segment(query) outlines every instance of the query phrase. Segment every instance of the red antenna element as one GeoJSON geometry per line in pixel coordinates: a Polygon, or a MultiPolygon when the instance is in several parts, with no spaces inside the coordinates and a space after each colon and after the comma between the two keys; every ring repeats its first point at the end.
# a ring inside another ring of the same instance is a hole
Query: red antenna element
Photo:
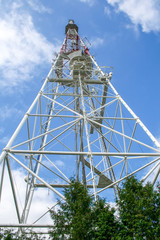
{"type": "MultiPolygon", "coordinates": [[[[11,200],[11,212],[13,208],[14,218],[9,219],[9,226],[22,227],[49,227],[45,217],[49,216],[48,206],[55,208],[60,201],[65,200],[64,193],[64,188],[69,186],[71,177],[75,176],[77,181],[81,182],[85,187],[90,189],[89,193],[97,200],[98,196],[105,197],[111,202],[118,197],[120,184],[127,178],[135,174],[144,181],[152,180],[152,185],[157,183],[160,172],[160,144],[127,104],[118,93],[111,82],[112,74],[112,67],[104,67],[105,73],[89,52],[87,46],[78,34],[78,26],[70,19],[65,29],[65,38],[60,52],[57,56],[40,90],[6,146],[3,150],[0,156],[0,211],[3,215],[3,209],[6,204],[3,194],[6,190],[6,184],[10,183],[8,194],[12,194],[11,200]],[[38,198],[34,196],[38,188],[45,188],[51,191],[51,195],[48,202],[40,208],[38,213],[34,208],[38,198]],[[15,176],[15,170],[21,173],[24,178],[20,183],[21,187],[17,187],[21,178],[15,176]],[[45,225],[38,223],[42,220],[45,225]]],[[[3,223],[6,223],[2,215],[3,223]]]]}
{"type": "Polygon", "coordinates": [[[65,28],[65,32],[66,36],[65,41],[62,47],[61,52],[66,53],[68,53],[79,50],[82,48],[80,44],[80,42],[78,34],[78,27],[74,22],[74,20],[69,20],[69,21],[65,28]]]}
{"type": "Polygon", "coordinates": [[[56,64],[57,69],[56,70],[56,76],[59,78],[63,78],[63,69],[69,62],[69,67],[72,71],[72,77],[76,80],[80,71],[81,73],[81,77],[84,78],[90,78],[92,73],[92,61],[89,56],[89,49],[83,44],[82,46],[82,41],[80,41],[80,38],[78,34],[78,27],[74,22],[74,20],[69,20],[69,21],[65,28],[65,33],[66,35],[64,43],[62,46],[59,57],[56,64]]]}

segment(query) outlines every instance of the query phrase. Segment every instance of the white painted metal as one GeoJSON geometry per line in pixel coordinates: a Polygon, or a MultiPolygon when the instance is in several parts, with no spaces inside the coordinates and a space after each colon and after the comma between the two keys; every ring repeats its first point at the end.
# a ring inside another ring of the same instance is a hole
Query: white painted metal
{"type": "Polygon", "coordinates": [[[93,162],[93,158],[90,144],[89,132],[88,127],[86,116],[86,112],[84,100],[83,91],[84,91],[82,87],[82,83],[80,74],[79,73],[79,78],[80,90],[82,102],[83,110],[83,116],[84,122],[86,133],[87,142],[88,148],[88,153],[90,164],[91,173],[93,182],[93,188],[94,192],[95,200],[97,199],[96,188],[96,186],[94,178],[95,177],[94,174],[93,162]]]}
{"type": "Polygon", "coordinates": [[[18,163],[25,169],[29,172],[40,181],[47,187],[54,192],[58,194],[56,195],[58,195],[62,198],[65,199],[65,197],[56,190],[53,188],[45,181],[32,171],[28,168],[16,158],[12,155],[9,153],[9,156],[12,158],[18,163]]]}
{"type": "MultiPolygon", "coordinates": [[[[119,186],[126,178],[135,174],[139,179],[146,180],[150,179],[155,184],[159,176],[160,152],[160,145],[151,133],[121,97],[111,83],[112,72],[112,68],[104,68],[109,72],[103,72],[85,46],[75,29],[69,29],[59,54],[44,82],[38,94],[23,118],[1,155],[0,160],[2,167],[0,182],[0,199],[3,199],[3,182],[5,178],[5,172],[8,168],[17,216],[17,221],[11,225],[21,223],[17,226],[32,226],[32,223],[28,221],[30,215],[34,214],[32,211],[32,203],[34,200],[34,193],[40,187],[44,187],[56,194],[55,198],[58,202],[64,200],[63,192],[63,188],[69,184],[70,178],[74,176],[86,186],[95,198],[99,195],[103,197],[107,197],[108,201],[114,201],[117,196],[119,186]],[[17,189],[13,186],[17,185],[12,170],[13,163],[17,168],[21,167],[23,172],[26,176],[24,180],[26,187],[26,194],[21,211],[19,198],[21,189],[17,189]]],[[[49,210],[37,218],[34,223],[40,222],[46,214],[49,214],[49,210]]]]}
{"type": "MultiPolygon", "coordinates": [[[[147,128],[142,122],[136,115],[132,110],[122,98],[118,93],[109,80],[108,83],[114,92],[115,94],[126,108],[131,114],[133,117],[137,119],[137,121],[146,133],[147,135],[148,133],[148,135],[158,148],[160,148],[160,144],[157,140],[151,133],[147,128]]],[[[104,76],[104,73],[103,72],[94,59],[90,54],[90,56],[91,58],[94,63],[99,71],[100,71],[103,76],[104,76]]],[[[82,39],[81,40],[81,41],[84,47],[85,47],[85,45],[82,39]]]]}
{"type": "Polygon", "coordinates": [[[107,189],[108,188],[109,188],[118,183],[124,180],[128,177],[132,176],[133,175],[139,171],[143,169],[156,162],[157,160],[158,162],[160,158],[158,158],[154,160],[147,164],[135,171],[120,179],[113,183],[98,191],[97,193],[99,193],[107,189]]]}
{"type": "MultiPolygon", "coordinates": [[[[32,155],[32,154],[36,155],[41,154],[43,154],[48,155],[46,154],[53,155],[87,155],[85,156],[90,155],[90,151],[86,152],[82,152],[78,151],[77,152],[71,151],[72,152],[66,151],[44,151],[26,150],[10,150],[9,149],[8,154],[11,153],[20,155],[21,154],[26,155],[27,153],[32,155]]],[[[149,157],[156,156],[160,156],[160,152],[149,153],[145,153],[137,152],[136,153],[132,152],[128,153],[124,152],[93,152],[92,150],[92,155],[99,156],[132,156],[149,157]]]]}

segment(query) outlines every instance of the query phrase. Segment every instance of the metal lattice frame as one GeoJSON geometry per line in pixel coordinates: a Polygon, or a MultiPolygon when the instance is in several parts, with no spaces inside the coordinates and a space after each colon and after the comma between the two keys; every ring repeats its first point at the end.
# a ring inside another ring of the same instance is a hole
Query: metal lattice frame
{"type": "MultiPolygon", "coordinates": [[[[2,153],[0,157],[1,168],[0,197],[3,192],[3,180],[5,172],[5,165],[8,170],[17,216],[17,221],[20,226],[27,226],[27,221],[31,206],[34,196],[35,189],[39,187],[46,187],[56,194],[58,201],[65,200],[62,189],[70,184],[70,179],[73,175],[87,187],[90,189],[90,193],[96,198],[99,194],[106,197],[106,195],[109,202],[109,195],[113,200],[113,194],[117,199],[118,195],[118,186],[126,177],[136,174],[144,180],[152,179],[154,185],[159,175],[160,169],[160,156],[159,143],[121,97],[111,83],[112,72],[112,68],[109,67],[102,70],[90,54],[84,43],[79,36],[75,29],[69,29],[59,54],[56,59],[37,96],[28,110],[2,153]],[[12,162],[14,162],[26,172],[26,193],[22,212],[20,210],[14,180],[12,176],[12,162]],[[56,163],[57,160],[64,161],[65,167],[61,169],[56,163]],[[76,38],[76,49],[72,46],[76,38]]],[[[33,226],[30,222],[28,226],[33,226]]]]}

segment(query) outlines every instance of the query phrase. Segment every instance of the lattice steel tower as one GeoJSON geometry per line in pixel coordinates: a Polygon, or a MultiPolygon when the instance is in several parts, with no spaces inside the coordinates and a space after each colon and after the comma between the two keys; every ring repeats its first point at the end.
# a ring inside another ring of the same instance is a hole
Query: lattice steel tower
{"type": "Polygon", "coordinates": [[[40,187],[47,188],[55,193],[57,201],[64,199],[63,192],[63,188],[67,186],[73,176],[84,184],[95,198],[99,195],[106,197],[108,201],[113,200],[113,196],[118,197],[118,188],[122,181],[129,176],[136,174],[138,178],[145,180],[152,180],[153,184],[157,181],[160,170],[160,146],[158,142],[118,93],[111,83],[112,73],[112,67],[100,68],[84,43],[78,34],[78,28],[72,19],[65,28],[65,38],[59,54],[56,59],[38,94],[28,110],[2,153],[0,157],[1,169],[0,196],[3,195],[3,180],[6,170],[8,169],[11,186],[17,217],[17,223],[27,223],[28,216],[33,213],[30,210],[34,197],[35,189],[40,187]],[[21,207],[17,196],[18,194],[12,174],[12,164],[14,161],[14,167],[21,167],[26,173],[25,181],[26,185],[25,197],[21,207]]]}

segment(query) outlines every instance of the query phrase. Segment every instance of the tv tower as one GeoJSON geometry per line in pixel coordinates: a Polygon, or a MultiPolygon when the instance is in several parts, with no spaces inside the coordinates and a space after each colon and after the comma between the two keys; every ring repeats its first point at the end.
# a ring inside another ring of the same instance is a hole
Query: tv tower
{"type": "MultiPolygon", "coordinates": [[[[140,179],[145,181],[149,180],[155,185],[160,172],[160,144],[118,93],[111,82],[112,76],[112,67],[100,67],[90,53],[84,42],[80,37],[78,33],[78,26],[70,19],[65,29],[65,38],[59,53],[54,62],[40,90],[0,156],[1,171],[0,184],[0,198],[3,197],[3,180],[7,170],[8,172],[16,213],[17,224],[26,226],[34,223],[28,222],[28,218],[32,213],[31,207],[34,200],[34,194],[37,188],[47,188],[55,194],[57,201],[64,201],[63,189],[69,185],[71,177],[74,177],[88,188],[90,193],[96,199],[98,195],[105,197],[107,201],[113,201],[113,199],[118,198],[118,189],[122,182],[131,175],[135,175],[140,179]],[[15,168],[22,169],[26,176],[24,180],[26,188],[24,200],[21,204],[21,209],[18,196],[21,189],[16,190],[15,185],[18,186],[13,176],[13,163],[15,168]]],[[[39,219],[43,217],[39,215],[39,219]]],[[[38,223],[38,219],[34,222],[38,223]]]]}

